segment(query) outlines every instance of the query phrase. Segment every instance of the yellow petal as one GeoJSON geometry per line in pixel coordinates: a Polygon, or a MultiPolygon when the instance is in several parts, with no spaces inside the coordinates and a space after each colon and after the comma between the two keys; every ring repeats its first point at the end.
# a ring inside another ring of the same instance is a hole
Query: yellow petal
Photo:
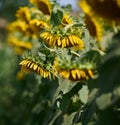
{"type": "Polygon", "coordinates": [[[33,69],[36,70],[38,66],[37,64],[34,64],[33,69]]]}
{"type": "Polygon", "coordinates": [[[73,79],[76,79],[76,70],[71,70],[71,72],[73,79]]]}
{"type": "Polygon", "coordinates": [[[89,74],[91,78],[95,78],[94,77],[92,70],[89,69],[88,71],[88,75],[89,74]]]}
{"type": "Polygon", "coordinates": [[[62,40],[62,48],[66,47],[66,42],[64,37],[62,40]]]}
{"type": "Polygon", "coordinates": [[[69,45],[70,43],[73,47],[74,43],[73,40],[71,36],[72,35],[68,36],[69,40],[69,45]]]}
{"type": "Polygon", "coordinates": [[[61,42],[62,43],[60,39],[60,36],[57,40],[57,45],[60,46],[61,46],[61,42]]]}

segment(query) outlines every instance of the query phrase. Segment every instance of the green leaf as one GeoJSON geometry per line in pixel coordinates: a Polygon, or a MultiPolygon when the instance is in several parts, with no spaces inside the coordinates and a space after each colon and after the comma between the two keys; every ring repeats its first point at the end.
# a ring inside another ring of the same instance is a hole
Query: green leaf
{"type": "Polygon", "coordinates": [[[61,7],[60,9],[60,7],[56,5],[57,6],[54,6],[51,16],[50,21],[53,26],[56,26],[60,24],[63,17],[63,11],[61,7]]]}
{"type": "Polygon", "coordinates": [[[75,112],[69,115],[64,115],[63,123],[60,125],[72,125],[73,120],[75,113],[75,112]]]}
{"type": "Polygon", "coordinates": [[[60,109],[64,112],[66,112],[68,109],[71,99],[71,97],[72,97],[76,94],[77,94],[80,89],[82,88],[83,84],[82,83],[78,83],[74,85],[75,86],[71,88],[67,93],[63,94],[61,98],[59,98],[60,105],[60,109]]]}
{"type": "Polygon", "coordinates": [[[82,122],[82,125],[87,125],[89,123],[96,113],[97,108],[95,102],[93,101],[91,101],[87,103],[84,107],[81,113],[80,122],[82,122]]]}
{"type": "Polygon", "coordinates": [[[79,117],[80,119],[81,112],[76,112],[73,119],[73,125],[75,124],[76,125],[80,125],[82,124],[77,122],[79,122],[79,117]]]}
{"type": "Polygon", "coordinates": [[[71,88],[72,90],[72,87],[76,86],[74,85],[76,84],[71,81],[66,79],[60,78],[59,79],[59,90],[63,92],[63,94],[64,94],[70,91],[71,88]]]}
{"type": "Polygon", "coordinates": [[[79,92],[80,100],[85,104],[87,102],[88,98],[88,87],[85,85],[84,84],[82,88],[79,92]]]}

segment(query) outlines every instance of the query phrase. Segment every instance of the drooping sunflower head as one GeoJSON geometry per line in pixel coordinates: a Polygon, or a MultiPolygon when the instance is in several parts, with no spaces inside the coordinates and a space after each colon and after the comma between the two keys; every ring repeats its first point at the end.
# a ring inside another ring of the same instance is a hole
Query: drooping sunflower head
{"type": "Polygon", "coordinates": [[[47,15],[50,15],[51,13],[51,5],[50,0],[30,0],[30,3],[37,5],[38,9],[42,12],[47,15]]]}
{"type": "Polygon", "coordinates": [[[24,7],[20,7],[17,11],[16,15],[17,19],[27,22],[29,22],[29,21],[31,18],[30,9],[26,6],[24,7]]]}
{"type": "Polygon", "coordinates": [[[30,21],[30,28],[33,30],[34,34],[38,35],[40,32],[41,31],[45,29],[50,27],[47,23],[41,20],[35,19],[34,19],[30,21]]]}
{"type": "Polygon", "coordinates": [[[85,13],[86,13],[93,16],[99,16],[103,18],[108,20],[110,22],[114,21],[118,23],[120,22],[120,4],[119,0],[81,0],[79,4],[85,13]]]}
{"type": "Polygon", "coordinates": [[[32,43],[28,41],[24,41],[19,38],[18,38],[12,34],[10,34],[7,39],[8,44],[12,45],[14,48],[16,53],[20,55],[24,53],[26,50],[30,50],[33,46],[33,44],[32,43]]]}
{"type": "Polygon", "coordinates": [[[51,78],[51,75],[50,71],[48,71],[42,67],[37,63],[31,60],[26,59],[22,61],[21,60],[20,64],[22,67],[22,71],[31,72],[33,72],[40,75],[45,78],[47,77],[51,78]]]}
{"type": "Polygon", "coordinates": [[[86,27],[87,27],[89,31],[92,36],[97,38],[98,41],[100,41],[103,35],[103,28],[101,24],[100,23],[99,19],[92,17],[87,14],[85,16],[85,21],[86,27]]]}
{"type": "Polygon", "coordinates": [[[46,32],[42,32],[40,35],[41,38],[51,47],[56,47],[54,46],[62,48],[73,47],[79,46],[79,49],[82,50],[84,49],[84,43],[80,37],[76,35],[70,33],[68,34],[63,35],[63,33],[55,33],[48,31],[44,31],[46,32]]]}
{"type": "Polygon", "coordinates": [[[65,51],[55,58],[53,68],[54,66],[56,70],[58,74],[58,75],[66,79],[72,80],[73,81],[77,81],[88,80],[90,78],[95,78],[96,70],[97,65],[98,67],[98,63],[100,63],[101,57],[100,53],[97,51],[91,50],[85,53],[81,53],[81,54],[78,52],[74,53],[76,52],[65,50],[67,51],[65,51]]]}
{"type": "Polygon", "coordinates": [[[45,78],[51,78],[53,77],[54,79],[54,72],[52,66],[52,60],[53,59],[49,60],[49,57],[48,57],[49,54],[45,51],[42,52],[44,53],[39,52],[39,53],[36,54],[38,55],[33,55],[29,54],[25,56],[27,57],[23,57],[25,58],[20,62],[21,67],[22,65],[22,70],[25,71],[29,72],[33,72],[39,75],[40,75],[45,78]],[[46,54],[47,54],[48,54],[47,56],[46,54]]]}
{"type": "Polygon", "coordinates": [[[76,67],[75,69],[74,65],[72,68],[72,62],[70,65],[68,64],[65,65],[65,61],[62,65],[60,62],[62,61],[59,62],[59,60],[55,60],[54,63],[54,67],[56,68],[58,75],[62,77],[63,78],[73,81],[79,81],[88,80],[90,78],[94,78],[94,74],[92,70],[90,69],[84,68],[80,68],[76,67]]]}
{"type": "Polygon", "coordinates": [[[20,32],[24,34],[28,27],[28,23],[27,25],[26,22],[20,20],[16,20],[18,21],[15,21],[11,23],[7,26],[7,30],[10,32],[17,32],[15,31],[20,32]]]}
{"type": "Polygon", "coordinates": [[[80,81],[87,80],[91,77],[92,78],[94,78],[93,71],[89,69],[88,70],[86,69],[81,69],[75,68],[77,69],[71,69],[67,70],[69,69],[59,70],[58,72],[60,76],[66,79],[68,79],[72,81],[80,81]]]}

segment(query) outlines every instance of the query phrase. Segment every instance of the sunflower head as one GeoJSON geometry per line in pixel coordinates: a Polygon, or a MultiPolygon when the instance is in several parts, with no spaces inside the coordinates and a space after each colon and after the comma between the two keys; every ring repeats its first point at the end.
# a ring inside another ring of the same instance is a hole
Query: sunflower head
{"type": "Polygon", "coordinates": [[[65,14],[63,17],[62,22],[63,25],[72,24],[73,22],[74,21],[70,18],[69,14],[65,14]]]}
{"type": "Polygon", "coordinates": [[[12,34],[9,34],[8,38],[7,39],[8,44],[12,45],[14,48],[16,53],[19,55],[23,54],[26,50],[30,50],[33,46],[33,44],[32,43],[28,41],[24,41],[19,38],[18,38],[12,34]]]}
{"type": "Polygon", "coordinates": [[[31,72],[33,72],[40,75],[45,78],[47,77],[51,78],[51,73],[42,67],[37,63],[32,61],[33,60],[24,59],[26,60],[21,61],[20,64],[22,67],[22,71],[31,72]]]}
{"type": "Polygon", "coordinates": [[[34,33],[37,35],[41,32],[40,31],[44,29],[49,27],[49,25],[45,22],[41,20],[35,19],[34,19],[30,21],[30,26],[34,33]]]}
{"type": "Polygon", "coordinates": [[[40,75],[45,78],[49,78],[53,77],[54,79],[54,73],[52,69],[52,68],[49,67],[48,69],[47,66],[48,68],[47,64],[43,64],[45,63],[41,61],[41,58],[40,60],[37,58],[32,59],[32,58],[29,57],[29,60],[28,58],[24,59],[20,62],[20,64],[22,67],[22,71],[29,72],[33,72],[39,75],[40,75]]]}
{"type": "Polygon", "coordinates": [[[75,68],[77,69],[68,69],[70,70],[66,69],[62,70],[58,70],[59,75],[64,78],[67,79],[71,80],[72,81],[80,81],[87,80],[91,77],[92,78],[94,78],[93,71],[89,69],[90,70],[85,69],[81,69],[75,68]]]}
{"type": "Polygon", "coordinates": [[[27,25],[26,22],[20,20],[16,20],[18,21],[15,21],[9,24],[7,28],[8,31],[11,32],[16,32],[16,31],[20,32],[24,34],[26,31],[28,27],[28,23],[27,25]]]}
{"type": "Polygon", "coordinates": [[[51,5],[50,0],[29,0],[30,2],[31,3],[36,5],[40,11],[47,15],[50,15],[51,13],[51,5]]]}
{"type": "Polygon", "coordinates": [[[33,44],[32,43],[27,41],[23,41],[16,37],[12,35],[11,34],[8,38],[8,42],[14,46],[23,48],[27,49],[31,49],[33,46],[33,44]]]}
{"type": "Polygon", "coordinates": [[[21,7],[17,10],[16,17],[20,20],[22,20],[26,22],[30,22],[29,21],[31,18],[30,10],[26,5],[25,7],[21,7]]]}
{"type": "Polygon", "coordinates": [[[53,33],[46,31],[48,32],[44,31],[46,32],[42,32],[40,35],[40,36],[50,47],[54,47],[54,46],[62,48],[72,47],[79,46],[79,49],[82,50],[84,49],[84,42],[79,38],[80,37],[73,34],[67,34],[62,36],[62,34],[53,33]]]}
{"type": "Polygon", "coordinates": [[[62,77],[63,78],[73,81],[79,81],[88,80],[90,78],[94,78],[94,74],[92,70],[91,69],[83,68],[78,68],[77,65],[75,69],[74,65],[72,68],[72,62],[69,66],[69,61],[66,65],[65,62],[63,64],[61,60],[57,60],[57,58],[54,62],[54,67],[57,71],[58,75],[62,77]]]}
{"type": "Polygon", "coordinates": [[[92,17],[87,14],[85,16],[85,21],[86,27],[87,27],[89,31],[92,36],[97,38],[98,41],[100,41],[103,35],[103,30],[102,26],[99,21],[99,19],[92,17]]]}
{"type": "Polygon", "coordinates": [[[54,71],[52,67],[54,58],[55,55],[48,50],[46,50],[42,45],[42,48],[38,51],[34,53],[35,54],[28,52],[30,53],[25,53],[23,59],[20,63],[21,67],[22,65],[22,70],[25,71],[29,72],[33,72],[39,75],[40,75],[45,78],[47,77],[50,78],[54,78],[54,71]]]}
{"type": "Polygon", "coordinates": [[[91,15],[95,17],[95,16],[99,16],[109,21],[109,22],[113,22],[114,21],[118,23],[120,22],[120,4],[119,0],[81,0],[79,3],[79,4],[85,13],[91,15]]]}

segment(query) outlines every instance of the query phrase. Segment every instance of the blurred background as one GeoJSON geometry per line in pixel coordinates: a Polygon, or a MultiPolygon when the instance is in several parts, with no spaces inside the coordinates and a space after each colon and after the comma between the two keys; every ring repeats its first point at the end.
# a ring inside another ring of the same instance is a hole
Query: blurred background
{"type": "Polygon", "coordinates": [[[18,70],[18,61],[17,57],[18,58],[14,53],[14,52],[10,46],[6,43],[7,33],[6,28],[9,23],[14,20],[15,20],[15,16],[16,10],[20,7],[18,6],[23,6],[28,4],[28,1],[26,0],[0,0],[0,125],[6,125],[10,124],[11,125],[18,125],[20,120],[20,111],[22,108],[20,110],[20,105],[22,104],[20,99],[21,93],[24,91],[20,88],[22,87],[16,78],[16,73],[18,70]]]}

